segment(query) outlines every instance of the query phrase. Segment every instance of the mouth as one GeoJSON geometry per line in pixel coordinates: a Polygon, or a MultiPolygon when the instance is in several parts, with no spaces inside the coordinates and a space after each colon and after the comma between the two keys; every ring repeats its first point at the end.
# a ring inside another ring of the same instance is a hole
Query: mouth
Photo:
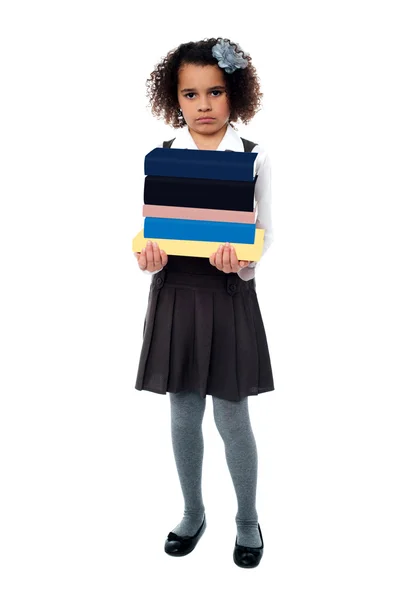
{"type": "Polygon", "coordinates": [[[197,119],[197,122],[213,122],[215,119],[211,117],[205,117],[197,119]]]}

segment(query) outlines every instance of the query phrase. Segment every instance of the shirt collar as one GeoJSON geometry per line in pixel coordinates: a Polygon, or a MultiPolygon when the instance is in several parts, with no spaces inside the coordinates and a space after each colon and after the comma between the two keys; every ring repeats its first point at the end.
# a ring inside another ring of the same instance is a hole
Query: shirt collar
{"type": "MultiPolygon", "coordinates": [[[[231,150],[232,151],[244,151],[243,143],[240,137],[229,123],[225,133],[225,134],[217,149],[219,151],[231,150]]],[[[173,148],[190,149],[198,149],[191,135],[187,126],[178,130],[171,147],[173,148]]]]}

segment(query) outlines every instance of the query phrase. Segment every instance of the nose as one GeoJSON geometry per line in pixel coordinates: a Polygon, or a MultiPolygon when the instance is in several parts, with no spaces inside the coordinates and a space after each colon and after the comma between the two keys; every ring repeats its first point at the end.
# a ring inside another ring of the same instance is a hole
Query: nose
{"type": "Polygon", "coordinates": [[[205,96],[204,97],[200,97],[198,105],[198,110],[202,112],[208,112],[210,109],[211,111],[211,103],[209,97],[205,96]]]}

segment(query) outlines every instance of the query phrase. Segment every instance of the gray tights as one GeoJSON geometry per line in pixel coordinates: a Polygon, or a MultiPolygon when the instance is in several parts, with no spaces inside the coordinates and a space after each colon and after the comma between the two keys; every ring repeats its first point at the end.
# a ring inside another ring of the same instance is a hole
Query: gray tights
{"type": "MultiPolygon", "coordinates": [[[[256,494],[258,461],[256,443],[251,426],[248,408],[248,397],[236,402],[229,401],[213,396],[213,406],[215,423],[224,443],[226,459],[236,493],[238,508],[236,519],[238,544],[253,547],[259,547],[261,542],[258,530],[258,517],[256,509],[256,494]]],[[[195,393],[170,393],[172,442],[176,465],[184,499],[184,518],[172,531],[178,535],[194,535],[202,523],[205,509],[202,496],[202,469],[204,449],[202,426],[206,400],[195,393]]]]}

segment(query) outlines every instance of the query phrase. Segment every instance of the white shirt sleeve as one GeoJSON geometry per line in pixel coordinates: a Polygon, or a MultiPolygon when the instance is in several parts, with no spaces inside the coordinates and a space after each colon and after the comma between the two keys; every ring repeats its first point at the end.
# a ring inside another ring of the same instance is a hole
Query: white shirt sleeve
{"type": "MultiPolygon", "coordinates": [[[[146,270],[148,269],[143,270],[139,268],[140,271],[146,274],[153,275],[160,272],[162,269],[163,271],[163,267],[160,267],[162,268],[156,271],[152,271],[146,270]]],[[[137,260],[136,258],[135,260],[137,260]]]]}
{"type": "MultiPolygon", "coordinates": [[[[258,153],[257,161],[258,159],[257,180],[255,186],[255,206],[257,210],[256,228],[265,229],[264,242],[261,257],[261,259],[273,241],[273,230],[271,212],[271,166],[269,157],[258,145],[252,150],[258,153]]],[[[256,269],[260,261],[256,262],[250,262],[248,266],[241,269],[238,274],[242,280],[247,281],[254,278],[256,269]]]]}

